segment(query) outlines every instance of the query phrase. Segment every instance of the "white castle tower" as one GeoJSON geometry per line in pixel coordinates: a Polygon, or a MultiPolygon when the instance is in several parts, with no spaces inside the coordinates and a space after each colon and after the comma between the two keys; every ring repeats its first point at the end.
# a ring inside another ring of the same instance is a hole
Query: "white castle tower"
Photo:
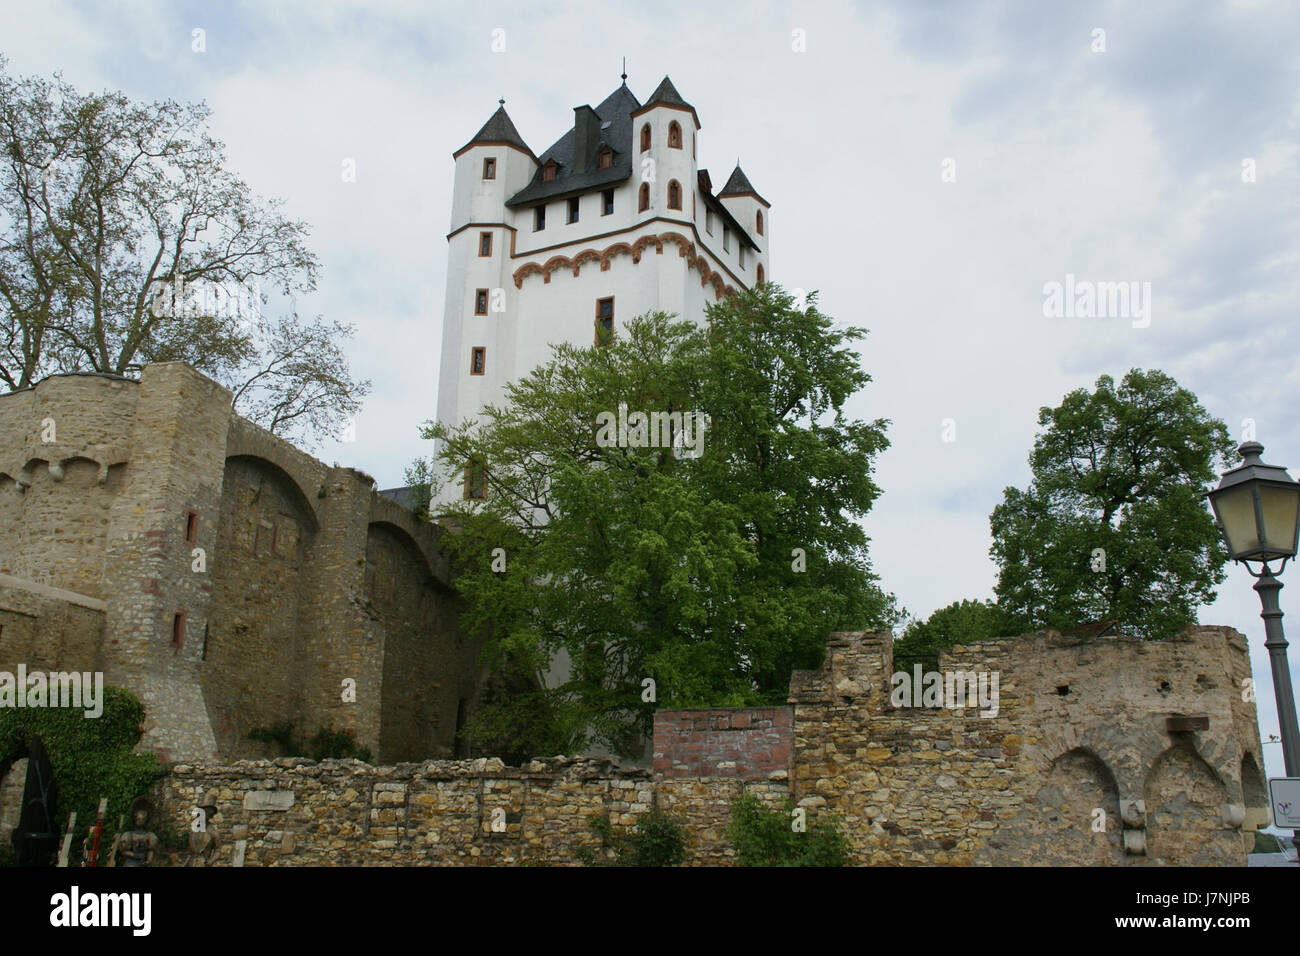
{"type": "MultiPolygon", "coordinates": [[[[699,118],[666,76],[643,105],[625,82],[596,107],[576,106],[572,128],[538,156],[530,149],[501,105],[479,132],[456,153],[437,419],[454,427],[503,397],[504,386],[549,360],[552,343],[591,344],[610,334],[618,336],[621,323],[646,312],[661,311],[702,322],[706,304],[769,277],[770,208],[738,166],[716,195],[707,170],[697,167],[699,118]]],[[[463,482],[444,489],[440,501],[479,495],[477,481],[467,472],[463,482]]]]}

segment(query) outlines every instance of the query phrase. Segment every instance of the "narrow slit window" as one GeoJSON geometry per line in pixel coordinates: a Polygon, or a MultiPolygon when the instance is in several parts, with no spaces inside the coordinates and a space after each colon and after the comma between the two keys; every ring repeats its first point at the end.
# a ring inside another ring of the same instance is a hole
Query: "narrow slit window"
{"type": "Polygon", "coordinates": [[[489,290],[485,289],[477,289],[475,300],[475,315],[488,315],[488,302],[489,290]]]}
{"type": "Polygon", "coordinates": [[[486,351],[485,347],[473,347],[472,349],[470,374],[475,375],[483,375],[485,372],[485,355],[486,351]]]}
{"type": "Polygon", "coordinates": [[[485,157],[483,163],[483,171],[482,178],[485,180],[492,180],[496,178],[496,159],[493,157],[485,157]]]}
{"type": "Polygon", "coordinates": [[[492,232],[481,232],[480,236],[479,257],[490,257],[492,253],[492,232]]]}

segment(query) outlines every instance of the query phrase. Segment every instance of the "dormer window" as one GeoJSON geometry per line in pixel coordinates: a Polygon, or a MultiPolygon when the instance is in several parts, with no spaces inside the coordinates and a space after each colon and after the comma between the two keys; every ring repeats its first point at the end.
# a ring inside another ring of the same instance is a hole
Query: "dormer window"
{"type": "Polygon", "coordinates": [[[541,178],[542,182],[552,182],[556,177],[557,169],[557,165],[554,160],[550,160],[543,166],[541,178]]]}
{"type": "Polygon", "coordinates": [[[672,121],[669,126],[668,133],[668,144],[669,148],[682,149],[682,134],[680,125],[676,121],[672,121]]]}
{"type": "Polygon", "coordinates": [[[640,136],[640,149],[642,152],[647,151],[651,148],[651,129],[649,123],[644,123],[641,129],[640,136]]]}
{"type": "Polygon", "coordinates": [[[613,151],[607,147],[599,151],[597,165],[598,169],[604,169],[611,168],[613,163],[613,151]]]}

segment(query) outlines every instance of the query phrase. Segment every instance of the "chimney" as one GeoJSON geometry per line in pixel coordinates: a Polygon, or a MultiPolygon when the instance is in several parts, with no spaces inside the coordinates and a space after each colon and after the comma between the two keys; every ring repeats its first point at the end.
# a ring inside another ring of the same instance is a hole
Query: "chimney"
{"type": "Polygon", "coordinates": [[[578,173],[585,171],[594,161],[599,139],[599,134],[601,121],[597,113],[588,105],[575,107],[575,132],[573,166],[573,172],[578,173]]]}

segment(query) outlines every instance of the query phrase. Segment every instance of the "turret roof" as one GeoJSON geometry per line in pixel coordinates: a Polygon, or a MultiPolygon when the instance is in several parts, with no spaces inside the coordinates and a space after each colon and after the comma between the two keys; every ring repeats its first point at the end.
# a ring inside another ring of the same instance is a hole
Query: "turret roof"
{"type": "Polygon", "coordinates": [[[533,156],[532,151],[525,142],[508,115],[502,103],[480,130],[468,143],[453,155],[458,156],[467,149],[475,145],[492,143],[497,144],[502,143],[514,146],[533,156]]]}

